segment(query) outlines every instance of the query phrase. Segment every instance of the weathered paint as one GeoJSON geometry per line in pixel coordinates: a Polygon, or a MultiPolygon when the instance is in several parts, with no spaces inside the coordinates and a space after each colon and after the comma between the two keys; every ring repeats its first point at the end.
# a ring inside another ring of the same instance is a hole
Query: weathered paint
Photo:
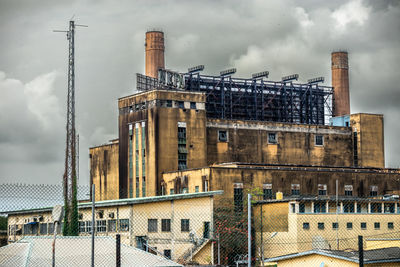
{"type": "Polygon", "coordinates": [[[358,155],[358,166],[365,167],[372,167],[385,168],[384,136],[384,120],[383,115],[377,114],[371,114],[359,113],[350,115],[350,120],[353,132],[357,132],[357,143],[358,155]]]}
{"type": "Polygon", "coordinates": [[[103,200],[119,199],[119,172],[118,168],[119,156],[119,147],[118,140],[113,140],[112,143],[90,148],[89,147],[90,159],[90,179],[92,184],[95,184],[95,197],[96,201],[103,200]]]}

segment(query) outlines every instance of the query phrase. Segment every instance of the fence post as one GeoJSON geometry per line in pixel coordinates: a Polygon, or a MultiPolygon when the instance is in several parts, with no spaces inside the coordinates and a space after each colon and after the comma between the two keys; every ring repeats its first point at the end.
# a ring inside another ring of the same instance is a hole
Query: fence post
{"type": "Polygon", "coordinates": [[[364,267],[363,249],[363,236],[359,235],[361,236],[358,236],[358,244],[359,260],[359,265],[360,267],[364,267]]]}
{"type": "Polygon", "coordinates": [[[121,247],[120,234],[117,234],[116,237],[116,267],[120,267],[121,265],[121,247]]]}
{"type": "Polygon", "coordinates": [[[95,184],[92,184],[92,230],[92,241],[91,262],[91,266],[94,267],[94,261],[95,243],[95,184]]]}
{"type": "Polygon", "coordinates": [[[251,267],[251,194],[248,194],[248,267],[251,267]]]}

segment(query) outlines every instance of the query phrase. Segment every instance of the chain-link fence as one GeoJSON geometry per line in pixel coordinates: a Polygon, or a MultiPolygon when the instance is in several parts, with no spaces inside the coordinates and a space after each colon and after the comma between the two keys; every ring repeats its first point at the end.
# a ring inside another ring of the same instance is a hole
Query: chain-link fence
{"type": "MultiPolygon", "coordinates": [[[[94,266],[174,266],[203,265],[244,266],[248,265],[248,208],[247,194],[238,189],[233,198],[225,198],[222,191],[206,192],[116,200],[96,201],[94,211],[91,201],[82,199],[78,206],[78,222],[73,226],[77,230],[78,236],[63,236],[63,222],[55,226],[52,211],[53,204],[62,204],[63,200],[52,194],[41,194],[23,195],[16,193],[20,198],[10,201],[12,194],[3,195],[1,204],[2,220],[0,225],[6,230],[5,238],[8,245],[0,248],[0,266],[46,266],[51,265],[53,258],[54,229],[57,229],[54,257],[56,266],[91,266],[93,260],[94,266]]],[[[395,196],[360,198],[349,196],[295,196],[281,198],[279,194],[274,198],[269,194],[263,194],[253,191],[251,205],[250,257],[252,266],[319,266],[323,263],[333,262],[348,266],[359,263],[359,250],[362,245],[364,263],[385,261],[400,265],[400,200],[395,196]],[[358,236],[362,236],[361,244],[358,236]]],[[[21,190],[20,187],[8,187],[6,189],[21,190]]]]}

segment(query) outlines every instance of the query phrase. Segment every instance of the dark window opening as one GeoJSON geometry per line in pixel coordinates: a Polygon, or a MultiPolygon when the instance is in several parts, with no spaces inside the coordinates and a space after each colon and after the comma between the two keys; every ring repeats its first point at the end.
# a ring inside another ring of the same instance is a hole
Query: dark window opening
{"type": "Polygon", "coordinates": [[[165,251],[164,249],[164,256],[169,259],[171,259],[171,250],[170,249],[166,249],[165,251]]]}
{"type": "Polygon", "coordinates": [[[148,219],[148,232],[157,232],[158,228],[157,230],[158,227],[157,226],[157,219],[148,219]]]}
{"type": "Polygon", "coordinates": [[[234,188],[234,208],[235,212],[242,212],[243,210],[243,188],[234,188]]]}
{"type": "Polygon", "coordinates": [[[315,138],[315,145],[318,146],[323,146],[324,144],[324,139],[322,135],[316,135],[315,138]]]}
{"type": "Polygon", "coordinates": [[[268,133],[268,143],[272,144],[276,144],[277,142],[277,138],[276,133],[268,133]]]}
{"type": "Polygon", "coordinates": [[[190,109],[196,109],[196,102],[190,102],[190,109]]]}
{"type": "Polygon", "coordinates": [[[318,225],[318,229],[323,230],[324,228],[324,223],[319,222],[318,225]]]}
{"type": "Polygon", "coordinates": [[[353,226],[352,222],[348,222],[346,225],[347,229],[352,229],[353,227],[353,226]]]}
{"type": "Polygon", "coordinates": [[[219,130],[218,133],[218,141],[221,142],[227,142],[228,140],[227,131],[223,130],[219,130]]]}
{"type": "Polygon", "coordinates": [[[376,229],[380,229],[380,223],[379,222],[375,222],[374,225],[375,230],[376,229]]]}
{"type": "Polygon", "coordinates": [[[367,223],[365,222],[361,222],[361,226],[360,224],[362,230],[368,229],[367,228],[367,223]]]}
{"type": "Polygon", "coordinates": [[[303,223],[303,229],[307,230],[310,229],[310,226],[308,222],[304,222],[306,223],[303,223]]]}
{"type": "Polygon", "coordinates": [[[339,226],[337,222],[333,222],[335,223],[332,223],[332,229],[336,230],[337,228],[338,230],[339,226]]]}
{"type": "Polygon", "coordinates": [[[190,228],[190,223],[189,219],[181,219],[181,232],[189,232],[190,228]]]}
{"type": "Polygon", "coordinates": [[[163,219],[161,220],[162,226],[162,227],[161,231],[164,232],[170,232],[171,230],[171,220],[169,219],[163,219]]]}

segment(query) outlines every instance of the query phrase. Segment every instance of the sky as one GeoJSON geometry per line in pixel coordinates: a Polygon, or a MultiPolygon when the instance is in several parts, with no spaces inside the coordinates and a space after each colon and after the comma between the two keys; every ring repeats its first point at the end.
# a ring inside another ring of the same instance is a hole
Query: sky
{"type": "Polygon", "coordinates": [[[325,85],[331,85],[330,58],[331,51],[344,50],[349,51],[351,113],[363,112],[384,114],[386,167],[400,167],[400,144],[398,140],[400,128],[400,1],[344,0],[321,1],[307,0],[186,1],[182,0],[156,1],[112,0],[60,1],[0,0],[0,184],[13,182],[59,184],[64,173],[68,43],[64,33],[54,33],[53,30],[66,30],[71,17],[79,24],[89,25],[77,29],[75,40],[76,106],[76,120],[80,143],[79,150],[79,183],[86,186],[89,182],[89,147],[101,144],[118,137],[118,127],[117,98],[135,93],[135,73],[144,73],[144,37],[147,30],[163,30],[165,34],[165,59],[167,68],[183,72],[189,67],[205,64],[204,74],[217,74],[222,70],[233,67],[238,70],[234,77],[251,77],[252,73],[269,70],[269,80],[279,80],[282,76],[298,73],[302,82],[310,78],[325,76],[325,85]]]}

